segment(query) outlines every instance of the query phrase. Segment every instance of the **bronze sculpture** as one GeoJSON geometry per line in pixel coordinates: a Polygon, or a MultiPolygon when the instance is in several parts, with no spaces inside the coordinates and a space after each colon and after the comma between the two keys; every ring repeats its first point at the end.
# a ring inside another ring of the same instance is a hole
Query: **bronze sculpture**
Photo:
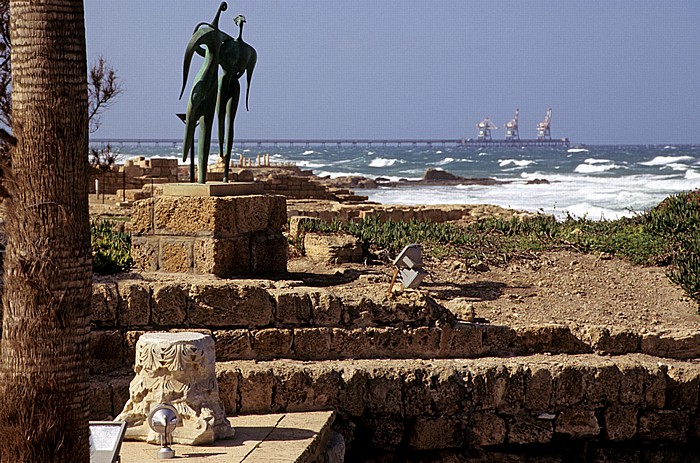
{"type": "Polygon", "coordinates": [[[242,32],[245,16],[237,15],[233,22],[240,28],[238,38],[234,38],[219,29],[220,14],[228,8],[226,2],[222,2],[212,23],[198,23],[186,48],[183,69],[183,81],[180,98],[184,92],[192,58],[195,52],[204,57],[204,62],[196,76],[189,99],[185,122],[185,133],[183,145],[183,163],[187,158],[187,154],[194,141],[194,134],[197,123],[200,128],[197,147],[198,157],[198,183],[205,183],[214,112],[218,111],[218,136],[221,155],[224,159],[224,181],[228,183],[230,159],[233,144],[233,126],[240,96],[240,87],[239,80],[245,72],[247,76],[246,101],[247,111],[250,84],[257,57],[255,49],[243,41],[242,32]],[[218,76],[219,65],[222,69],[222,75],[218,76]]]}

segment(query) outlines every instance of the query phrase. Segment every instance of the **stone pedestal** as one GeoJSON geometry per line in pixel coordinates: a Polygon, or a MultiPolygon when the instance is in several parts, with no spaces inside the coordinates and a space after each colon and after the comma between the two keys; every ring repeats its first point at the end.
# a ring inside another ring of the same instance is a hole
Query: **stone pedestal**
{"type": "MultiPolygon", "coordinates": [[[[245,195],[237,196],[165,196],[138,201],[133,205],[130,229],[132,236],[132,255],[135,267],[140,270],[179,273],[211,274],[225,278],[241,276],[276,274],[285,272],[287,267],[288,244],[281,231],[287,220],[285,197],[272,195],[245,195]]],[[[213,188],[218,185],[204,185],[213,188]]]]}
{"type": "Polygon", "coordinates": [[[215,357],[214,342],[211,336],[190,332],[168,333],[144,333],[136,343],[135,376],[129,387],[129,398],[122,412],[114,421],[127,421],[126,438],[154,443],[159,443],[158,437],[149,427],[146,419],[152,408],[161,403],[168,403],[174,407],[180,416],[180,424],[173,433],[173,442],[190,445],[212,444],[215,440],[233,436],[234,430],[226,419],[224,408],[220,400],[215,371],[215,357]]]}

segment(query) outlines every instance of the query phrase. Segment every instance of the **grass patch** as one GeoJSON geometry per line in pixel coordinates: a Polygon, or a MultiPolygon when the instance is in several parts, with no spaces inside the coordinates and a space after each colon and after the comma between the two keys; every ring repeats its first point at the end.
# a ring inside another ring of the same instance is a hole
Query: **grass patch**
{"type": "Polygon", "coordinates": [[[406,222],[383,221],[375,217],[345,224],[338,222],[310,222],[303,225],[304,230],[324,233],[341,232],[349,233],[359,238],[368,249],[376,250],[383,249],[393,256],[409,243],[421,243],[426,255],[439,260],[449,256],[465,259],[470,265],[481,262],[491,265],[502,265],[512,260],[536,256],[538,252],[566,249],[587,253],[604,253],[626,259],[635,264],[667,266],[670,279],[682,287],[693,299],[700,302],[700,190],[668,197],[654,209],[630,218],[596,221],[585,218],[568,217],[562,221],[555,220],[552,216],[540,215],[525,219],[486,219],[464,227],[449,223],[420,222],[413,220],[406,222]]]}
{"type": "Polygon", "coordinates": [[[114,274],[128,270],[131,266],[132,262],[131,253],[131,238],[130,234],[119,230],[115,222],[108,220],[95,220],[90,223],[93,264],[93,271],[99,274],[114,274]]]}

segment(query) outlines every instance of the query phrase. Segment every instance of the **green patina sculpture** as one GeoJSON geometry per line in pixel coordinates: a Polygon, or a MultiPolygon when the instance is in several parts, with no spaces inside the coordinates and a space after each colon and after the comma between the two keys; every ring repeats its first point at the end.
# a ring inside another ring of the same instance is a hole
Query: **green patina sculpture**
{"type": "Polygon", "coordinates": [[[194,142],[195,127],[199,124],[199,141],[197,145],[198,161],[198,183],[205,183],[214,112],[218,112],[218,135],[220,151],[224,159],[224,181],[228,183],[229,175],[230,156],[233,146],[233,127],[240,96],[239,78],[247,72],[246,107],[248,111],[248,100],[251,78],[257,59],[257,54],[254,48],[242,40],[242,31],[245,18],[242,14],[235,17],[234,22],[239,28],[238,38],[234,38],[219,29],[220,14],[228,8],[226,2],[222,2],[211,24],[206,22],[198,24],[186,48],[183,70],[183,82],[180,98],[184,92],[191,62],[194,52],[204,57],[204,62],[196,76],[188,104],[185,122],[185,136],[183,144],[183,162],[187,159],[187,155],[194,142]],[[218,74],[219,65],[222,69],[221,77],[218,74]]]}

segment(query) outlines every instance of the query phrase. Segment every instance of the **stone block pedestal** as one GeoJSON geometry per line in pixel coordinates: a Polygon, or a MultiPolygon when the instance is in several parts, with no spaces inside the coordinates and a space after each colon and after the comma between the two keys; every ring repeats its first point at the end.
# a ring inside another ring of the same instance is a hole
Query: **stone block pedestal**
{"type": "Polygon", "coordinates": [[[247,195],[243,196],[165,196],[138,201],[133,206],[131,227],[132,237],[132,255],[135,267],[144,271],[158,271],[172,273],[212,274],[225,278],[239,276],[272,274],[285,272],[287,265],[287,243],[282,234],[282,228],[286,222],[286,201],[283,196],[271,195],[247,195]]]}

